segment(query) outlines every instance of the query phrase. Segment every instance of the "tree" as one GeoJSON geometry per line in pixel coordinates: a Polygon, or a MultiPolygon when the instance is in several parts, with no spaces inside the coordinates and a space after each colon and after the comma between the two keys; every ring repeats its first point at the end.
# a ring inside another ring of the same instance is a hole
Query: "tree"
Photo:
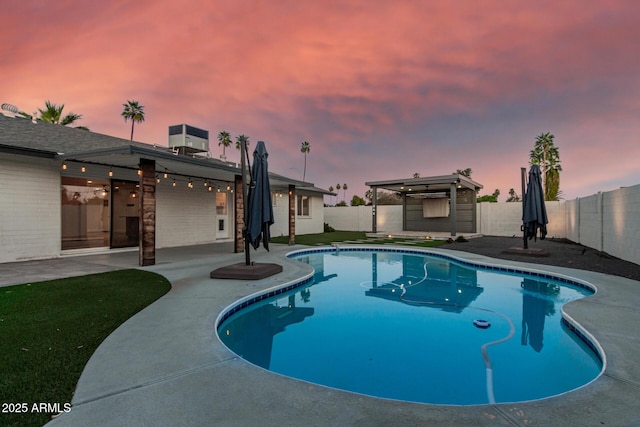
{"type": "Polygon", "coordinates": [[[219,142],[218,145],[222,145],[223,147],[223,152],[221,156],[219,157],[222,159],[226,159],[226,148],[227,148],[231,145],[232,141],[230,135],[227,131],[220,131],[217,137],[219,142]]]}
{"type": "Polygon", "coordinates": [[[346,199],[346,193],[347,187],[348,189],[347,183],[344,183],[342,187],[344,192],[343,201],[346,199]]]}
{"type": "Polygon", "coordinates": [[[377,205],[402,205],[402,199],[399,193],[395,193],[382,191],[377,191],[377,205]]]}
{"type": "Polygon", "coordinates": [[[471,168],[467,168],[463,170],[457,169],[456,172],[458,174],[464,176],[468,178],[471,178],[472,170],[471,168]]]}
{"type": "Polygon", "coordinates": [[[124,117],[125,123],[130,119],[132,123],[131,132],[131,136],[130,140],[133,141],[134,127],[135,123],[141,123],[145,121],[144,106],[140,105],[138,101],[131,101],[127,100],[127,103],[123,104],[124,109],[121,114],[124,117]]]}
{"type": "Polygon", "coordinates": [[[353,195],[351,202],[351,206],[363,206],[366,204],[364,199],[356,195],[353,195]]]}
{"type": "Polygon", "coordinates": [[[306,173],[306,157],[308,152],[309,154],[310,150],[310,146],[309,142],[305,141],[304,140],[301,144],[301,152],[304,153],[304,167],[303,178],[303,182],[305,181],[306,173]]]}
{"type": "Polygon", "coordinates": [[[492,195],[485,195],[478,198],[477,197],[477,202],[479,203],[484,202],[488,202],[495,203],[498,201],[498,197],[500,193],[499,189],[496,189],[492,195]]]}
{"type": "MultiPolygon", "coordinates": [[[[244,142],[246,147],[250,146],[249,145],[249,137],[243,134],[242,134],[236,137],[236,149],[240,150],[241,148],[241,143],[244,142]]],[[[241,155],[243,154],[242,152],[241,155]]]]}
{"type": "Polygon", "coordinates": [[[542,170],[543,183],[543,187],[545,195],[545,200],[558,200],[560,192],[559,187],[560,179],[559,174],[562,170],[558,149],[554,143],[555,136],[549,132],[542,133],[536,137],[534,148],[530,152],[530,164],[536,164],[540,166],[542,170]]]}
{"type": "Polygon", "coordinates": [[[420,178],[420,173],[417,172],[413,174],[413,178],[420,178]]]}
{"type": "Polygon", "coordinates": [[[509,198],[507,198],[506,202],[520,202],[521,200],[513,188],[510,188],[509,193],[509,198]]]}
{"type": "Polygon", "coordinates": [[[328,190],[330,191],[328,192],[333,192],[334,191],[334,187],[332,186],[330,186],[328,190]]]}
{"type": "Polygon", "coordinates": [[[372,204],[373,200],[373,193],[372,189],[368,189],[365,193],[365,199],[368,200],[369,204],[372,204]]]}
{"type": "MultiPolygon", "coordinates": [[[[64,116],[62,114],[65,104],[58,105],[54,104],[47,100],[44,109],[37,109],[40,114],[39,119],[44,122],[66,126],[73,124],[82,118],[82,115],[71,112],[64,116]]],[[[19,114],[32,120],[33,116],[21,111],[19,114]]],[[[77,128],[88,130],[88,128],[81,126],[77,126],[77,128]]]]}

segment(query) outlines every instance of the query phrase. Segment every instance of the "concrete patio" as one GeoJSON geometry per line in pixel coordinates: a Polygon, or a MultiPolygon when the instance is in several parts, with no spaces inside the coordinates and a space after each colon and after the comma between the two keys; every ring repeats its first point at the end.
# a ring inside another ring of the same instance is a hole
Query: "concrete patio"
{"type": "MultiPolygon", "coordinates": [[[[126,322],[103,342],[85,368],[74,395],[72,411],[50,422],[48,426],[132,426],[143,425],[166,426],[236,426],[433,425],[445,426],[618,425],[638,425],[640,421],[640,369],[635,358],[640,350],[640,335],[636,327],[640,322],[640,282],[586,271],[492,259],[483,256],[437,248],[432,249],[472,261],[536,269],[586,280],[597,286],[599,293],[589,298],[565,306],[566,313],[594,335],[606,352],[606,368],[604,374],[587,386],[563,395],[537,401],[507,404],[467,406],[438,406],[379,399],[323,387],[274,374],[245,362],[222,345],[215,333],[215,322],[219,313],[236,300],[251,293],[300,279],[312,273],[308,265],[286,259],[283,255],[299,246],[273,245],[271,252],[252,252],[252,259],[262,262],[278,262],[285,268],[281,274],[254,282],[210,279],[209,272],[216,267],[243,261],[243,254],[229,254],[214,245],[158,250],[158,265],[142,269],[162,274],[174,285],[168,294],[126,322]]],[[[13,264],[10,269],[23,282],[41,280],[42,274],[28,275],[36,264],[43,271],[71,275],[122,268],[136,268],[138,252],[122,252],[13,264]]]]}

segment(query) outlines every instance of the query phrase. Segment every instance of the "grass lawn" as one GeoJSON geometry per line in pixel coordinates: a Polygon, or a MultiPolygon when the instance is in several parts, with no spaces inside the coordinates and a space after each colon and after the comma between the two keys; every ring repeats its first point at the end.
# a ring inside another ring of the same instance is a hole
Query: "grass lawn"
{"type": "Polygon", "coordinates": [[[51,281],[0,288],[0,366],[2,370],[0,377],[0,402],[3,406],[0,415],[0,426],[41,426],[51,419],[52,413],[33,412],[33,405],[43,403],[64,405],[71,402],[73,393],[83,368],[100,343],[123,322],[168,292],[172,286],[165,278],[154,273],[132,269],[51,281]],[[23,404],[23,408],[6,406],[13,403],[23,404]],[[27,409],[26,413],[14,413],[18,409],[27,409]]]}
{"type": "MultiPolygon", "coordinates": [[[[426,240],[399,238],[367,238],[366,232],[348,231],[335,231],[329,232],[313,234],[299,235],[295,237],[296,244],[313,246],[318,245],[327,245],[334,243],[349,241],[353,243],[371,244],[395,244],[393,243],[406,244],[411,246],[426,247],[438,246],[447,243],[441,240],[426,240]]],[[[281,236],[279,237],[271,238],[270,242],[288,244],[288,236],[281,236]]]]}
{"type": "MultiPolygon", "coordinates": [[[[351,231],[336,231],[330,232],[313,234],[297,235],[295,238],[296,244],[307,245],[317,245],[328,244],[350,240],[362,240],[367,238],[365,232],[351,231]]],[[[271,237],[270,242],[288,244],[288,236],[280,236],[278,237],[271,237]]]]}

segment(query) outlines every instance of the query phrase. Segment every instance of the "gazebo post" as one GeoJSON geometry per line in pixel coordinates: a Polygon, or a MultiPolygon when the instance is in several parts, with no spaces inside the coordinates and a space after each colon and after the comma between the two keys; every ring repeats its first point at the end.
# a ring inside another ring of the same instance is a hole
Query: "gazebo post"
{"type": "Polygon", "coordinates": [[[457,204],[457,182],[452,182],[450,188],[450,205],[451,227],[451,236],[456,236],[456,228],[457,214],[456,210],[457,204]]]}
{"type": "Polygon", "coordinates": [[[372,187],[372,231],[373,233],[377,233],[377,187],[372,187]]]}

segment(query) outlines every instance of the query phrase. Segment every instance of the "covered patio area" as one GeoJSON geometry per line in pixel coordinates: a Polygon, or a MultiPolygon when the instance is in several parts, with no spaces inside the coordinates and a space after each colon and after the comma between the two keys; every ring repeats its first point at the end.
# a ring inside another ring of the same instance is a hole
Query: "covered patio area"
{"type": "Polygon", "coordinates": [[[447,238],[456,236],[458,232],[472,235],[477,233],[476,225],[477,207],[476,199],[478,191],[484,186],[461,174],[455,173],[450,175],[366,182],[372,189],[372,233],[378,233],[377,218],[377,193],[378,189],[386,190],[400,195],[402,199],[402,232],[423,232],[425,236],[448,233],[447,238]]]}

